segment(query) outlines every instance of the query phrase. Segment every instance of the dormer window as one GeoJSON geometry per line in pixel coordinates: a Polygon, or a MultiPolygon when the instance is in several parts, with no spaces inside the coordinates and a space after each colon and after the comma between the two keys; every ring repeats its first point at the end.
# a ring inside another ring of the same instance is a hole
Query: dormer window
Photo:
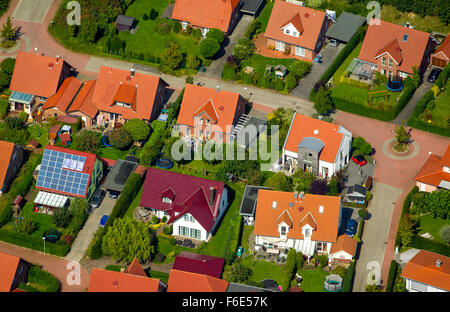
{"type": "Polygon", "coordinates": [[[288,29],[286,29],[285,32],[286,34],[290,34],[290,30],[288,29]]]}
{"type": "Polygon", "coordinates": [[[167,197],[163,197],[163,200],[162,198],[163,203],[167,203],[172,204],[172,200],[171,199],[167,197]]]}
{"type": "Polygon", "coordinates": [[[280,232],[281,236],[286,236],[286,226],[281,226],[280,228],[280,232]]]}
{"type": "Polygon", "coordinates": [[[131,108],[131,104],[123,102],[116,101],[115,104],[115,105],[128,108],[131,108]]]}
{"type": "Polygon", "coordinates": [[[293,36],[298,37],[298,32],[297,31],[293,31],[293,36]]]}

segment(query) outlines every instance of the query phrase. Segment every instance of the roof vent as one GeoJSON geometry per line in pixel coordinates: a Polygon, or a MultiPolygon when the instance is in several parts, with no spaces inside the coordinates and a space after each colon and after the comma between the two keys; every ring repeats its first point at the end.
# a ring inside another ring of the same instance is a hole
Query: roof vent
{"type": "Polygon", "coordinates": [[[408,42],[409,35],[408,34],[404,34],[403,36],[403,40],[401,41],[405,42],[408,42]]]}
{"type": "Polygon", "coordinates": [[[135,73],[135,68],[133,68],[135,67],[131,68],[130,73],[131,77],[134,77],[135,73]]]}
{"type": "Polygon", "coordinates": [[[295,191],[294,194],[294,199],[298,199],[298,195],[299,195],[297,191],[295,191]]]}
{"type": "Polygon", "coordinates": [[[436,262],[436,267],[440,267],[442,263],[443,262],[439,259],[437,259],[436,262]]]}
{"type": "Polygon", "coordinates": [[[275,201],[273,201],[272,205],[272,209],[275,209],[277,206],[277,202],[275,201]]]}
{"type": "Polygon", "coordinates": [[[289,207],[293,208],[292,207],[294,206],[293,202],[290,202],[289,205],[289,207]]]}
{"type": "Polygon", "coordinates": [[[113,287],[118,288],[118,285],[119,283],[117,279],[114,279],[112,285],[113,283],[113,287]]]}
{"type": "Polygon", "coordinates": [[[300,199],[304,199],[305,194],[302,190],[302,192],[300,192],[300,199]]]}
{"type": "Polygon", "coordinates": [[[131,76],[127,76],[126,79],[128,81],[132,80],[131,79],[131,76]]]}
{"type": "Polygon", "coordinates": [[[299,208],[298,208],[301,213],[304,209],[303,206],[299,206],[299,208]]]}
{"type": "Polygon", "coordinates": [[[324,211],[324,207],[325,206],[321,205],[319,207],[319,213],[321,213],[321,215],[324,211]]]}
{"type": "Polygon", "coordinates": [[[49,69],[51,69],[55,66],[54,65],[53,63],[49,63],[48,67],[49,65],[49,69]]]}
{"type": "Polygon", "coordinates": [[[224,106],[219,106],[219,110],[224,111],[224,106]]]}
{"type": "Polygon", "coordinates": [[[313,132],[316,136],[319,132],[316,128],[313,132]]]}
{"type": "Polygon", "coordinates": [[[307,19],[310,15],[309,13],[305,13],[304,15],[307,19]]]}

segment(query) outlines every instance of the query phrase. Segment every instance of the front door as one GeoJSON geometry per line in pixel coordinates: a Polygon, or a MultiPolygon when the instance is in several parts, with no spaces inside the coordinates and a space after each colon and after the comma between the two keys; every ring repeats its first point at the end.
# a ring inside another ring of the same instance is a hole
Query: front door
{"type": "Polygon", "coordinates": [[[312,172],[312,165],[310,164],[304,163],[304,171],[307,172],[312,172]]]}
{"type": "Polygon", "coordinates": [[[329,171],[327,167],[322,167],[322,171],[323,177],[327,178],[329,173],[329,171]]]}

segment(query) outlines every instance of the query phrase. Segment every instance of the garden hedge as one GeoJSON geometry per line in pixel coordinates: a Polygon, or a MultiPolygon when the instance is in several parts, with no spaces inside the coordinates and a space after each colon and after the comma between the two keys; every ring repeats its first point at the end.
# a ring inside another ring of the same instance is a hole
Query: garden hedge
{"type": "Polygon", "coordinates": [[[392,260],[391,263],[386,286],[385,292],[392,292],[396,277],[397,268],[397,264],[395,260],[392,260]]]}
{"type": "Polygon", "coordinates": [[[407,125],[414,128],[422,130],[428,132],[448,137],[450,137],[450,129],[436,126],[425,122],[416,118],[417,117],[411,116],[408,120],[407,125]]]}
{"type": "Polygon", "coordinates": [[[422,249],[436,253],[449,257],[450,257],[450,249],[447,245],[424,238],[418,235],[417,235],[413,237],[410,246],[418,249],[422,249]]]}
{"type": "Polygon", "coordinates": [[[355,261],[353,261],[349,264],[351,265],[348,267],[346,275],[343,281],[341,292],[351,292],[353,287],[353,283],[355,268],[355,261]]]}

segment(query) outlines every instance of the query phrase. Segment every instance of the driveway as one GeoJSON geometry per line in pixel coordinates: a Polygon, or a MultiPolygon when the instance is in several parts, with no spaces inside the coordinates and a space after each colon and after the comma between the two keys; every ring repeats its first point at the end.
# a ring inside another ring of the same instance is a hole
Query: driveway
{"type": "Polygon", "coordinates": [[[406,122],[412,114],[416,105],[418,102],[425,94],[427,92],[432,88],[433,84],[428,82],[427,79],[431,71],[434,67],[430,67],[426,72],[424,76],[423,77],[423,82],[416,91],[413,96],[409,102],[404,108],[397,116],[392,122],[396,124],[400,124],[404,120],[406,124],[406,122]]]}
{"type": "Polygon", "coordinates": [[[309,99],[310,92],[316,83],[332,63],[345,45],[341,43],[338,47],[334,47],[326,44],[320,53],[323,55],[322,63],[312,63],[312,67],[308,75],[301,80],[296,88],[293,89],[290,94],[304,99],[309,99]]]}
{"type": "Polygon", "coordinates": [[[82,229],[81,229],[72,245],[71,249],[69,253],[65,258],[66,260],[77,261],[79,262],[84,256],[90,244],[90,243],[99,227],[99,222],[103,215],[110,215],[116,201],[115,199],[111,199],[106,195],[101,204],[89,217],[82,229]]]}
{"type": "Polygon", "coordinates": [[[371,263],[376,263],[377,274],[381,274],[381,268],[383,261],[387,241],[391,218],[395,202],[402,193],[402,189],[394,187],[381,183],[375,183],[372,190],[373,198],[369,204],[368,210],[370,214],[370,218],[365,225],[362,238],[362,245],[360,251],[359,257],[356,264],[353,291],[358,292],[364,291],[367,283],[367,276],[373,269],[371,263]]]}
{"type": "Polygon", "coordinates": [[[54,0],[21,0],[17,6],[12,16],[16,20],[27,21],[25,22],[41,23],[44,19],[53,1],[54,0]]]}
{"type": "Polygon", "coordinates": [[[368,176],[373,176],[375,168],[375,165],[371,163],[367,163],[366,165],[360,167],[359,165],[350,160],[348,164],[347,168],[345,172],[346,179],[345,184],[347,186],[351,186],[357,184],[363,185],[365,182],[368,176]]]}
{"type": "Polygon", "coordinates": [[[249,26],[253,21],[255,17],[248,15],[243,15],[230,36],[224,40],[229,41],[223,50],[223,48],[218,52],[223,54],[218,56],[220,57],[213,61],[203,74],[208,77],[219,79],[221,78],[221,73],[222,69],[226,62],[227,57],[232,54],[233,47],[236,45],[239,40],[244,34],[249,26]]]}

